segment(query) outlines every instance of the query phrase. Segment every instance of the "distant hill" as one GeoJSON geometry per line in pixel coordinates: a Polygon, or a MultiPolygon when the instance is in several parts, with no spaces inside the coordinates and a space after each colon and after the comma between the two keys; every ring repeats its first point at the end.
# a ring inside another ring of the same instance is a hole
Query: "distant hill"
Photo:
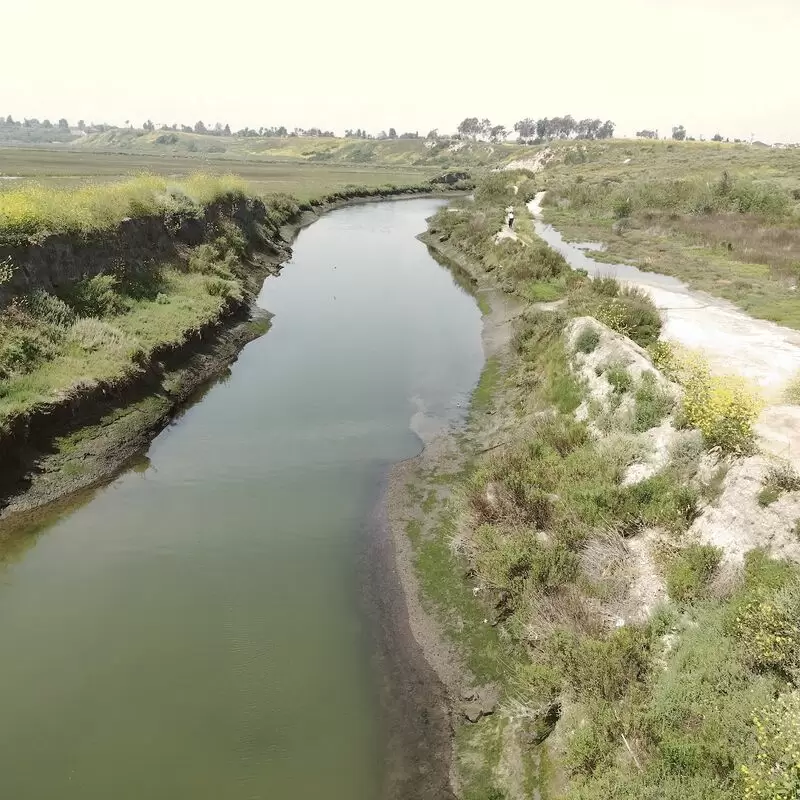
{"type": "Polygon", "coordinates": [[[213,154],[217,157],[239,159],[262,159],[274,161],[299,161],[354,165],[439,166],[490,165],[509,158],[521,150],[518,145],[441,139],[367,139],[294,136],[280,137],[246,137],[199,134],[168,130],[145,132],[135,130],[115,129],[106,132],[90,134],[74,142],[72,147],[85,150],[167,155],[213,154]]]}

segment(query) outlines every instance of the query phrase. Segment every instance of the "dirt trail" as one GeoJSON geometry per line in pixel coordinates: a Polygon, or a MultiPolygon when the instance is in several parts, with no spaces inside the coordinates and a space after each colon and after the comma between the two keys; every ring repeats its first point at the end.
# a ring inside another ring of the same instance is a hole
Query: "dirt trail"
{"type": "Polygon", "coordinates": [[[691,289],[675,278],[641,270],[629,265],[594,261],[584,251],[601,249],[602,245],[595,243],[575,244],[566,242],[558,231],[543,222],[541,205],[545,192],[539,192],[527,206],[533,217],[537,234],[564,256],[572,267],[584,269],[591,275],[614,276],[626,283],[638,286],[649,293],[664,318],[663,338],[703,352],[714,374],[738,374],[751,381],[760,391],[768,404],[757,425],[760,444],[767,452],[791,460],[800,470],[800,406],[781,405],[781,393],[787,382],[800,373],[800,332],[764,320],[754,319],[728,302],[691,289]]]}

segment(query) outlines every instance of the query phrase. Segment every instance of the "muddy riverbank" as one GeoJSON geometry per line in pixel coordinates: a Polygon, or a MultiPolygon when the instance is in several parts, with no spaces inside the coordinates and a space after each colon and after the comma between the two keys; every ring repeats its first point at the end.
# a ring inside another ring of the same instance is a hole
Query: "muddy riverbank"
{"type": "Polygon", "coordinates": [[[14,657],[0,665],[4,719],[0,732],[4,783],[17,795],[106,798],[111,785],[119,797],[215,797],[325,796],[339,800],[448,797],[450,725],[444,688],[414,638],[396,564],[385,481],[392,464],[414,459],[426,437],[461,426],[482,362],[479,310],[448,272],[435,264],[414,237],[439,204],[422,200],[349,209],[326,217],[299,238],[290,267],[264,285],[258,305],[275,313],[269,335],[250,342],[227,372],[155,439],[144,460],[59,514],[41,513],[29,532],[22,525],[2,564],[0,636],[14,657]]]}
{"type": "MultiPolygon", "coordinates": [[[[455,741],[456,728],[493,711],[493,687],[481,685],[462,652],[453,644],[453,634],[426,594],[417,548],[421,538],[432,536],[438,516],[434,513],[450,496],[447,477],[459,474],[474,456],[497,441],[499,432],[513,417],[499,396],[491,415],[471,402],[469,420],[435,433],[424,445],[419,455],[392,466],[376,519],[377,545],[385,554],[375,563],[394,564],[398,581],[385,601],[388,636],[399,646],[405,639],[409,644],[392,648],[395,654],[404,653],[410,660],[395,671],[400,679],[392,688],[409,698],[401,707],[426,729],[426,736],[417,740],[415,748],[400,748],[414,760],[395,766],[404,777],[406,792],[392,796],[401,798],[457,798],[461,790],[456,762],[455,741]]],[[[453,248],[425,232],[418,237],[439,261],[448,267],[479,301],[482,313],[481,342],[485,360],[499,365],[508,362],[513,323],[526,306],[498,289],[453,248]]],[[[385,585],[392,585],[392,580],[384,579],[385,585]]]]}
{"type": "MultiPolygon", "coordinates": [[[[19,517],[111,479],[145,448],[202,386],[229,367],[244,346],[268,330],[270,315],[257,307],[256,296],[266,276],[277,275],[292,255],[291,247],[300,232],[328,213],[342,208],[394,199],[448,197],[459,193],[434,193],[409,190],[381,195],[355,196],[315,205],[280,228],[280,238],[261,247],[248,264],[247,290],[242,300],[232,300],[223,307],[220,317],[195,332],[184,344],[155,352],[141,370],[116,383],[81,386],[67,397],[46,404],[14,422],[0,440],[0,451],[4,465],[0,481],[0,525],[12,522],[25,524],[19,517]]],[[[153,238],[164,251],[162,235],[153,238]]],[[[193,242],[200,235],[192,230],[193,242]]],[[[155,227],[149,218],[145,227],[155,227]]]]}

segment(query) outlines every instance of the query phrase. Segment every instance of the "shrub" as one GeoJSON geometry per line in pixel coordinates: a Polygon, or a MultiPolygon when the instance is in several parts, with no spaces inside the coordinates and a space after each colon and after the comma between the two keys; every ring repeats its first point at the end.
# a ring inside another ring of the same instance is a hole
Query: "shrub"
{"type": "Polygon", "coordinates": [[[600,705],[592,707],[592,712],[585,721],[574,730],[568,740],[564,758],[566,767],[572,774],[591,775],[599,768],[611,762],[617,744],[609,737],[607,729],[609,724],[608,712],[600,705]]]}
{"type": "Polygon", "coordinates": [[[800,491],[800,477],[789,462],[783,463],[771,466],[766,475],[765,484],[773,485],[782,491],[800,491]]]}
{"type": "Polygon", "coordinates": [[[681,410],[687,423],[701,431],[708,446],[716,446],[727,452],[746,452],[753,448],[753,426],[762,406],[761,400],[744,380],[733,376],[719,377],[711,375],[706,361],[697,354],[686,353],[673,359],[672,370],[685,389],[681,410]]]}
{"type": "Polygon", "coordinates": [[[674,648],[666,656],[665,669],[655,672],[650,698],[644,713],[643,727],[648,737],[653,769],[650,777],[651,793],[639,795],[654,799],[664,797],[663,786],[676,778],[682,783],[684,792],[677,792],[671,797],[692,799],[738,797],[735,770],[739,757],[749,749],[751,733],[748,724],[755,710],[768,701],[774,691],[775,681],[768,677],[753,675],[738,656],[736,642],[725,633],[719,608],[705,605],[691,622],[675,638],[674,648]],[[703,787],[701,791],[690,791],[687,782],[691,780],[693,789],[703,787]]]}
{"type": "Polygon", "coordinates": [[[573,581],[578,573],[578,556],[563,545],[557,543],[548,547],[539,547],[533,553],[530,563],[529,580],[533,588],[546,592],[553,591],[573,581]]]}
{"type": "Polygon", "coordinates": [[[796,376],[790,380],[784,389],[784,398],[785,402],[795,405],[800,405],[800,376],[796,376]]]}
{"type": "Polygon", "coordinates": [[[786,674],[792,674],[800,665],[800,582],[794,581],[773,592],[763,589],[757,590],[742,602],[735,617],[734,630],[746,659],[755,669],[773,669],[786,674]]]}
{"type": "Polygon", "coordinates": [[[775,486],[767,485],[762,487],[757,496],[757,501],[760,507],[767,507],[778,500],[780,498],[781,494],[780,490],[775,486]]]}
{"type": "Polygon", "coordinates": [[[672,599],[684,602],[692,601],[702,597],[705,589],[719,563],[722,551],[718,548],[708,545],[692,544],[682,550],[669,564],[666,571],[666,579],[668,594],[672,599]]]}
{"type": "Polygon", "coordinates": [[[226,299],[240,296],[240,290],[238,286],[235,282],[216,277],[206,279],[205,284],[205,288],[209,295],[221,297],[226,299]]]}
{"type": "Polygon", "coordinates": [[[663,419],[669,415],[674,407],[675,401],[671,394],[659,385],[653,372],[648,371],[642,374],[640,383],[636,391],[632,425],[634,432],[643,432],[659,425],[663,419]]]}
{"type": "Polygon", "coordinates": [[[55,353],[55,346],[53,340],[37,327],[23,327],[19,325],[6,325],[0,319],[0,379],[7,379],[15,374],[28,372],[41,361],[52,357],[55,353]]]}
{"type": "Polygon", "coordinates": [[[744,561],[744,581],[746,589],[764,589],[777,590],[791,583],[800,577],[796,566],[786,561],[771,558],[763,549],[756,548],[746,553],[744,561]]]}
{"type": "Polygon", "coordinates": [[[102,274],[77,282],[67,289],[63,298],[79,317],[96,318],[115,315],[125,310],[125,301],[117,290],[120,281],[113,275],[102,274]]]}
{"type": "Polygon", "coordinates": [[[617,362],[609,366],[605,374],[605,376],[611,386],[614,393],[619,395],[623,394],[629,390],[633,382],[631,374],[623,364],[617,362]]]}
{"type": "Polygon", "coordinates": [[[756,732],[757,750],[754,758],[741,767],[745,798],[753,800],[792,800],[800,796],[800,691],[795,690],[783,694],[756,714],[753,720],[756,732]]]}
{"type": "Polygon", "coordinates": [[[574,290],[569,299],[569,303],[574,312],[593,316],[613,330],[645,347],[655,342],[660,334],[662,323],[658,311],[647,293],[636,287],[620,287],[619,282],[612,278],[597,278],[574,290]]]}
{"type": "Polygon", "coordinates": [[[566,455],[589,442],[590,438],[586,425],[567,415],[559,415],[545,420],[537,425],[533,435],[539,441],[545,443],[551,447],[562,457],[566,455]]]}
{"type": "Polygon", "coordinates": [[[44,323],[62,328],[66,328],[74,322],[76,313],[62,300],[42,290],[36,290],[27,297],[27,309],[31,315],[44,323]]]}
{"type": "Polygon", "coordinates": [[[631,535],[646,527],[661,526],[676,530],[684,530],[697,515],[698,491],[692,486],[687,484],[678,473],[670,470],[664,470],[651,477],[633,485],[606,488],[592,497],[593,503],[610,524],[617,525],[623,535],[631,535]]]}
{"type": "Polygon", "coordinates": [[[616,629],[604,639],[582,638],[575,634],[560,631],[553,635],[546,644],[549,657],[558,665],[578,696],[610,702],[618,701],[632,685],[646,676],[650,666],[650,642],[646,631],[633,626],[626,626],[616,629]]]}
{"type": "Polygon", "coordinates": [[[530,570],[531,562],[537,542],[530,533],[508,532],[495,525],[486,524],[480,526],[474,534],[474,543],[477,549],[476,568],[482,582],[491,587],[516,591],[521,591],[525,578],[530,570]]]}
{"type": "Polygon", "coordinates": [[[630,197],[622,197],[615,200],[613,204],[613,214],[616,219],[623,219],[631,216],[633,209],[633,203],[630,197]]]}

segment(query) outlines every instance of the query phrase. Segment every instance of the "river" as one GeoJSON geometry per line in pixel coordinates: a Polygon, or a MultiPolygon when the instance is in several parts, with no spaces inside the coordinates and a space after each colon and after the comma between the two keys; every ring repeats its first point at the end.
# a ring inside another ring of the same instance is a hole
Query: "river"
{"type": "Polygon", "coordinates": [[[366,589],[373,515],[390,464],[417,455],[423,438],[462,418],[482,366],[481,319],[475,302],[415,238],[441,201],[417,199],[349,207],[329,214],[299,235],[292,262],[264,285],[258,303],[275,314],[270,332],[247,346],[234,366],[152,443],[142,461],[80,503],[7,542],[0,563],[0,789],[1,797],[70,800],[256,800],[377,800],[384,784],[386,730],[374,629],[366,589]]]}

